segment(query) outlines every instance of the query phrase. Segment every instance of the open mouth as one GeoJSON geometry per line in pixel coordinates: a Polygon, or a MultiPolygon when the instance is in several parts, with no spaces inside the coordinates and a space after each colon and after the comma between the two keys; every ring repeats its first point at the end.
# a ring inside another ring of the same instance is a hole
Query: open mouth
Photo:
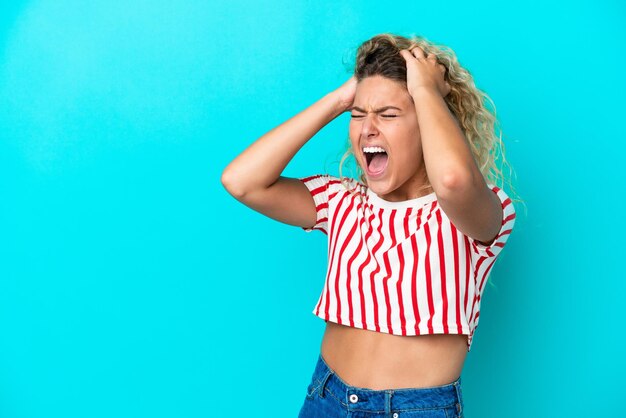
{"type": "Polygon", "coordinates": [[[375,176],[380,175],[384,171],[387,166],[388,162],[388,154],[383,148],[376,146],[372,147],[365,147],[362,149],[366,160],[366,168],[367,174],[371,176],[375,176]]]}

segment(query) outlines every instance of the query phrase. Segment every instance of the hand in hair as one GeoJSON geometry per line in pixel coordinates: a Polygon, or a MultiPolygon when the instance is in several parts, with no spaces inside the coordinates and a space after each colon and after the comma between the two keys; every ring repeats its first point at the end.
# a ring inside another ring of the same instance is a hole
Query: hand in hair
{"type": "Polygon", "coordinates": [[[352,106],[356,93],[357,81],[356,77],[353,75],[341,86],[334,91],[339,101],[342,112],[345,111],[352,106]]]}
{"type": "Polygon", "coordinates": [[[417,90],[424,89],[430,89],[439,92],[443,98],[451,91],[451,87],[444,77],[446,71],[446,67],[438,62],[435,54],[430,54],[427,58],[422,49],[416,46],[409,51],[405,49],[400,51],[406,62],[407,72],[407,88],[412,97],[417,90]]]}

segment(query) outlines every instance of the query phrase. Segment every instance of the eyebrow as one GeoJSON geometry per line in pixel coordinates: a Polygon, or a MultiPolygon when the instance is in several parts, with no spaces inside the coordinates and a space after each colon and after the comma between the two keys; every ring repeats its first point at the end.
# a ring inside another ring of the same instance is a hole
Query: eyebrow
{"type": "MultiPolygon", "coordinates": [[[[389,109],[395,109],[400,111],[403,110],[399,108],[394,106],[384,106],[384,107],[374,110],[375,113],[379,113],[389,109]]],[[[356,106],[354,106],[350,108],[347,110],[353,111],[351,110],[356,110],[361,112],[366,113],[366,111],[356,106]]]]}

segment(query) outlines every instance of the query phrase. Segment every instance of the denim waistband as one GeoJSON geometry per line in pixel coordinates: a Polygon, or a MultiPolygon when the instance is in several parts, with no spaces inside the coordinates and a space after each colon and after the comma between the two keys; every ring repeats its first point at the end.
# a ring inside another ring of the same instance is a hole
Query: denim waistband
{"type": "Polygon", "coordinates": [[[321,397],[328,396],[334,396],[347,410],[364,410],[374,412],[384,412],[421,409],[448,407],[462,401],[461,388],[461,377],[451,383],[445,385],[422,388],[403,388],[376,390],[352,386],[343,381],[328,365],[320,353],[313,375],[314,384],[321,386],[317,391],[321,397]]]}

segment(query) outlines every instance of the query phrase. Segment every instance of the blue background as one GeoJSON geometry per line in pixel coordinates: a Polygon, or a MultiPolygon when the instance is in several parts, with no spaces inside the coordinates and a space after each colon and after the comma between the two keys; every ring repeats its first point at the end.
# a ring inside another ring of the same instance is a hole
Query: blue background
{"type": "MultiPolygon", "coordinates": [[[[361,42],[378,33],[418,34],[451,47],[482,89],[494,99],[505,136],[506,154],[518,177],[513,182],[524,204],[517,203],[516,227],[491,275],[495,286],[487,286],[478,330],[463,372],[466,417],[614,416],[622,411],[626,365],[623,311],[626,280],[619,261],[624,253],[624,123],[625,7],[617,1],[538,2],[394,2],[349,2],[277,1],[262,6],[256,2],[42,0],[2,2],[0,25],[0,414],[2,418],[196,417],[231,416],[296,417],[319,351],[325,323],[311,313],[324,281],[327,237],[274,221],[240,204],[222,188],[221,170],[258,137],[342,84],[349,77],[350,55],[361,42]]],[[[296,177],[327,171],[336,174],[347,133],[348,117],[345,113],[319,132],[294,158],[282,175],[296,177]]]]}

